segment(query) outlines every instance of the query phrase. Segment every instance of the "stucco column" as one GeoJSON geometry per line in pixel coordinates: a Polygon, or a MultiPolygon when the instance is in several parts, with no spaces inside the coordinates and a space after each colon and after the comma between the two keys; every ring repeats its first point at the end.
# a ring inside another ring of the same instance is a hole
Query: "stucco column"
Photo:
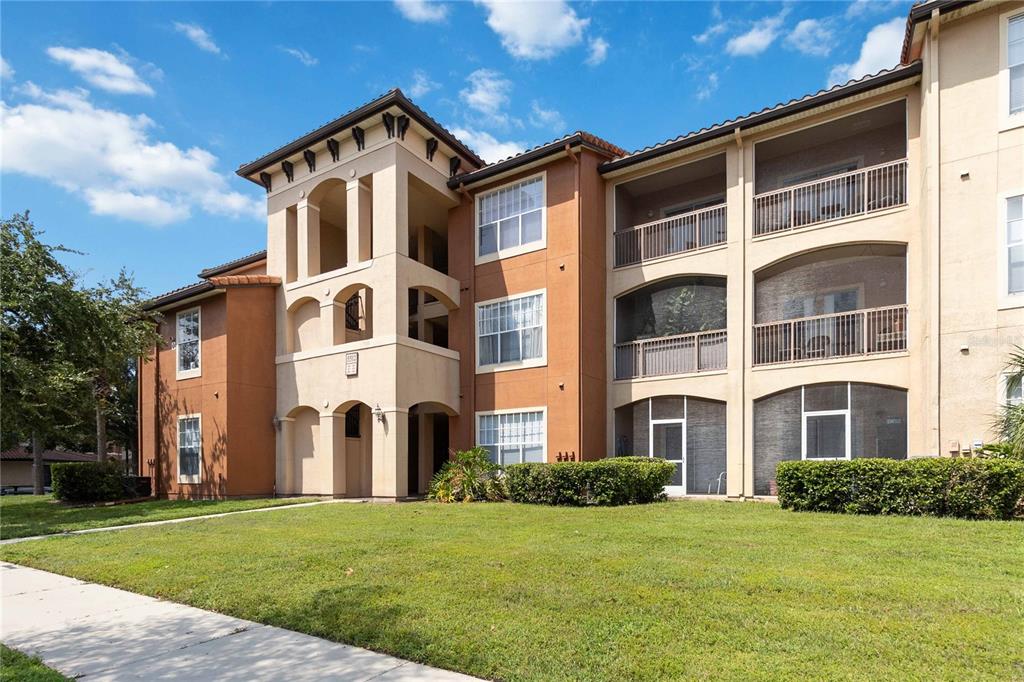
{"type": "Polygon", "coordinates": [[[300,280],[320,274],[320,208],[306,200],[300,200],[297,205],[297,216],[298,238],[297,242],[298,262],[298,279],[300,280]]]}
{"type": "MultiPolygon", "coordinates": [[[[339,304],[331,300],[320,303],[320,342],[323,347],[330,347],[336,344],[336,340],[335,328],[339,321],[344,325],[344,313],[343,304],[339,304]],[[343,310],[337,310],[340,305],[343,310]]],[[[344,337],[343,333],[338,343],[344,343],[344,337]]]]}
{"type": "Polygon", "coordinates": [[[345,473],[343,456],[345,443],[344,438],[344,415],[339,415],[332,413],[320,413],[320,451],[323,455],[321,471],[321,492],[337,496],[344,494],[345,473]],[[342,487],[340,491],[337,485],[340,474],[342,487]]]}
{"type": "Polygon", "coordinates": [[[420,413],[418,420],[419,465],[418,469],[419,475],[418,488],[425,492],[432,477],[433,459],[434,421],[433,415],[429,413],[420,413]]]}
{"type": "Polygon", "coordinates": [[[404,168],[396,164],[373,173],[372,210],[373,251],[375,257],[395,253],[407,255],[409,238],[408,221],[408,175],[404,168]]]}
{"type": "Polygon", "coordinates": [[[294,470],[294,451],[293,428],[294,419],[290,417],[279,418],[279,428],[277,438],[276,477],[276,494],[293,494],[294,470]]]}
{"type": "Polygon", "coordinates": [[[347,217],[347,240],[348,266],[371,259],[372,255],[372,231],[373,191],[367,182],[361,179],[356,179],[346,183],[347,217]]]}
{"type": "Polygon", "coordinates": [[[744,382],[747,361],[745,341],[748,337],[745,255],[747,242],[746,203],[745,189],[747,176],[744,142],[739,138],[732,144],[726,150],[727,198],[727,327],[728,331],[727,352],[728,393],[726,401],[726,471],[726,494],[736,498],[744,494],[744,466],[747,455],[744,444],[746,400],[744,382]]]}
{"type": "Polygon", "coordinates": [[[408,411],[394,408],[384,410],[384,422],[373,419],[372,482],[372,493],[373,497],[394,498],[408,496],[408,411]]]}

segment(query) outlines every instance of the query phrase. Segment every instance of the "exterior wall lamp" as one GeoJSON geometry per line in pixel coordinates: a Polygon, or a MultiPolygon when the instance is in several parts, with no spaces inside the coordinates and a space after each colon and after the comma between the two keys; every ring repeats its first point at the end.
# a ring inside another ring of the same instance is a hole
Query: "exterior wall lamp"
{"type": "Polygon", "coordinates": [[[385,417],[384,413],[380,407],[379,403],[373,408],[372,412],[373,416],[377,419],[378,422],[383,423],[385,422],[385,417]]]}

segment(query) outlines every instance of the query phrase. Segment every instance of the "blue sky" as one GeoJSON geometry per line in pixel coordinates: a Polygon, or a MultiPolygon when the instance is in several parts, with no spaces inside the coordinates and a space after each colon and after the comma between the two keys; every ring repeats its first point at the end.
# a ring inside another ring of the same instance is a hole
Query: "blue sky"
{"type": "Polygon", "coordinates": [[[396,3],[4,3],[1,35],[3,108],[0,204],[4,217],[27,208],[49,239],[86,253],[65,259],[90,282],[113,276],[124,266],[154,295],[193,281],[198,270],[264,248],[263,190],[234,176],[235,168],[397,86],[490,162],[579,128],[632,150],[896,64],[909,1],[672,3],[458,2],[438,3],[408,0],[396,3]]]}

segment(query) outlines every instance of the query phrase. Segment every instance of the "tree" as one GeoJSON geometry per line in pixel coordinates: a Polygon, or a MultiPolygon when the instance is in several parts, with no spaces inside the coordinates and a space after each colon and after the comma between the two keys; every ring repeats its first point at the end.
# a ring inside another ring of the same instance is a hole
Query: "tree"
{"type": "Polygon", "coordinates": [[[75,405],[66,399],[76,394],[87,377],[72,361],[71,345],[78,340],[74,324],[80,299],[75,289],[76,278],[57,258],[56,254],[71,252],[62,246],[49,246],[42,242],[26,211],[0,223],[0,385],[0,429],[6,446],[31,439],[33,452],[34,493],[43,493],[43,468],[42,453],[46,439],[54,436],[57,425],[68,422],[75,405]]]}
{"type": "MultiPolygon", "coordinates": [[[[996,429],[1010,451],[1020,457],[1024,457],[1024,402],[1016,404],[1008,403],[1002,406],[996,420],[996,429]]],[[[1024,381],[1024,346],[1016,346],[1009,359],[1006,378],[1008,391],[1017,391],[1024,381]]]]}

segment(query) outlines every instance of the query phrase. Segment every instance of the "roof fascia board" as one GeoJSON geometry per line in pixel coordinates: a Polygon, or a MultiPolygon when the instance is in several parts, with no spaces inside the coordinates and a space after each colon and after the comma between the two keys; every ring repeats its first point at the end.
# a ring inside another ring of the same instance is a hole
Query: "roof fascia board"
{"type": "Polygon", "coordinates": [[[461,176],[457,176],[448,180],[449,189],[469,188],[484,183],[494,182],[529,169],[535,168],[549,161],[548,157],[563,153],[567,145],[574,151],[584,148],[595,152],[607,158],[612,156],[608,151],[585,140],[579,136],[564,140],[560,140],[526,152],[518,156],[461,176]]]}

